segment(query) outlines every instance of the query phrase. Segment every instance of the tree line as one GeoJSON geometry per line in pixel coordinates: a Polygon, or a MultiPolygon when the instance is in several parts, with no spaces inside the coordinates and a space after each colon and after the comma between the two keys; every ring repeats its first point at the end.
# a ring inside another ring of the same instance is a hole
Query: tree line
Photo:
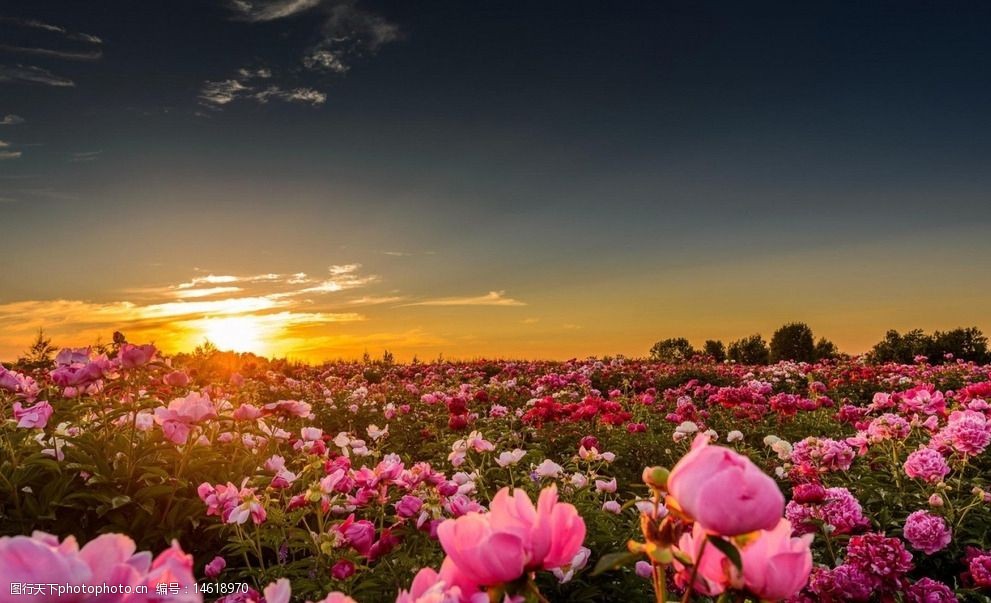
{"type": "MultiPolygon", "coordinates": [[[[682,337],[665,339],[657,342],[650,349],[650,359],[668,362],[682,362],[697,356],[705,356],[719,362],[728,360],[743,364],[767,364],[781,361],[814,362],[845,357],[834,343],[823,337],[816,340],[810,327],[803,322],[793,322],[776,329],[769,343],[758,333],[730,342],[728,346],[720,340],[706,340],[701,349],[695,349],[687,338],[682,337]]],[[[959,360],[987,363],[991,362],[991,355],[988,350],[988,340],[977,327],[961,328],[944,331],[935,331],[929,335],[919,328],[902,334],[895,330],[888,330],[883,340],[874,345],[867,355],[869,361],[875,363],[893,362],[911,363],[924,356],[930,364],[959,360]]]]}

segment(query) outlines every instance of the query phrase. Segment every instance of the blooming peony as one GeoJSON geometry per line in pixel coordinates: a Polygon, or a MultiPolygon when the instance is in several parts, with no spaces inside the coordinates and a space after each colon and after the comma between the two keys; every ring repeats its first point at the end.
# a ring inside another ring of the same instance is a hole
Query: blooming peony
{"type": "Polygon", "coordinates": [[[942,517],[930,513],[924,510],[919,510],[910,514],[906,520],[903,532],[905,539],[916,549],[930,555],[944,549],[952,541],[952,533],[950,528],[942,517]]]}
{"type": "Polygon", "coordinates": [[[573,505],[558,502],[556,485],[542,490],[536,508],[524,491],[518,489],[511,493],[507,487],[500,490],[491,502],[489,514],[469,513],[457,519],[444,521],[438,528],[438,536],[445,551],[458,570],[480,585],[493,585],[513,581],[527,571],[560,567],[572,561],[584,539],[586,526],[573,505]]]}
{"type": "Polygon", "coordinates": [[[776,483],[746,457],[724,447],[709,445],[706,436],[697,436],[690,451],[672,469],[667,482],[668,491],[679,508],[710,531],[729,536],[737,535],[761,529],[773,529],[778,523],[784,511],[784,498],[776,483]]]}

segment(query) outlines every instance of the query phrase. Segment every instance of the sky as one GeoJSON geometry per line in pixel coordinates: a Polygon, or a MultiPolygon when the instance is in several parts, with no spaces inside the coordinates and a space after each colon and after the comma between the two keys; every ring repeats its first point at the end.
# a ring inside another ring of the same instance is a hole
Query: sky
{"type": "Polygon", "coordinates": [[[166,351],[188,350],[208,338],[220,347],[313,361],[392,351],[399,359],[446,357],[568,358],[611,354],[644,355],[654,341],[667,337],[732,340],[798,319],[851,353],[865,351],[889,329],[991,328],[991,44],[988,3],[886,2],[473,2],[338,0],[178,0],[160,3],[39,1],[0,6],[0,359],[16,358],[42,326],[58,345],[88,345],[122,330],[131,342],[153,341],[166,351]]]}

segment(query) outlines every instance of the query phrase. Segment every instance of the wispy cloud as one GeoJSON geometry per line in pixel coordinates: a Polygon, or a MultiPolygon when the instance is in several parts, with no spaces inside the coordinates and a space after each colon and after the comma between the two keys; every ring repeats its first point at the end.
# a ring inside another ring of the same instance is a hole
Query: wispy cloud
{"type": "Polygon", "coordinates": [[[513,306],[525,306],[527,303],[505,296],[505,291],[491,291],[485,295],[461,297],[448,297],[425,300],[408,304],[408,306],[502,306],[506,307],[513,306]]]}
{"type": "Polygon", "coordinates": [[[99,158],[103,151],[88,151],[86,152],[75,152],[71,154],[70,158],[70,162],[86,162],[93,161],[99,158]]]}
{"type": "Polygon", "coordinates": [[[102,39],[94,35],[83,33],[70,32],[66,28],[59,26],[32,19],[24,19],[9,17],[0,17],[0,21],[10,23],[19,26],[63,34],[69,39],[95,44],[102,44],[102,39]]]}
{"type": "Polygon", "coordinates": [[[307,11],[321,4],[323,0],[232,0],[229,5],[239,19],[252,22],[265,22],[294,16],[307,11]]]}
{"type": "Polygon", "coordinates": [[[0,125],[15,125],[19,124],[24,123],[25,119],[17,115],[11,114],[6,114],[0,121],[0,125]]]}
{"type": "Polygon", "coordinates": [[[235,79],[229,79],[220,81],[209,81],[205,82],[201,91],[199,97],[203,102],[213,106],[222,106],[228,104],[236,99],[240,93],[251,89],[235,79]]]}
{"type": "Polygon", "coordinates": [[[19,151],[0,150],[0,160],[8,160],[21,158],[23,152],[19,151]]]}
{"type": "Polygon", "coordinates": [[[70,50],[62,50],[45,48],[4,45],[0,44],[0,51],[12,53],[26,54],[40,56],[69,60],[91,61],[100,59],[103,55],[101,50],[80,51],[70,50]]]}
{"type": "Polygon", "coordinates": [[[359,305],[363,306],[374,305],[378,305],[401,302],[407,298],[403,296],[364,296],[362,297],[350,300],[346,303],[353,305],[359,305]]]}
{"type": "Polygon", "coordinates": [[[178,298],[183,299],[198,298],[214,296],[218,295],[243,291],[242,287],[224,286],[201,288],[189,289],[178,289],[175,294],[178,298]]]}
{"type": "Polygon", "coordinates": [[[263,104],[267,103],[272,98],[288,102],[296,102],[316,106],[321,105],[326,102],[327,98],[326,94],[311,88],[303,87],[294,88],[289,90],[283,89],[276,86],[270,86],[252,95],[252,98],[263,104]]]}
{"type": "Polygon", "coordinates": [[[260,89],[236,79],[229,79],[221,81],[209,81],[204,84],[199,97],[202,103],[211,108],[220,108],[238,99],[250,99],[262,104],[266,104],[273,99],[291,103],[309,104],[313,106],[319,106],[326,102],[327,98],[326,94],[315,89],[307,87],[300,87],[285,89],[275,85],[270,85],[260,89]]]}
{"type": "Polygon", "coordinates": [[[76,85],[72,80],[62,76],[57,75],[46,69],[34,66],[28,66],[19,64],[14,66],[6,65],[0,65],[0,82],[6,81],[11,82],[19,81],[46,85],[56,87],[72,87],[76,85]]]}
{"type": "MultiPolygon", "coordinates": [[[[400,28],[379,15],[358,7],[357,0],[229,0],[228,5],[236,20],[255,23],[276,21],[306,15],[307,19],[319,22],[319,29],[315,33],[318,41],[308,46],[300,58],[300,63],[308,72],[340,75],[349,71],[355,59],[375,54],[384,45],[399,39],[401,35],[400,28]]],[[[279,82],[256,89],[251,80],[273,78],[275,74],[268,68],[255,69],[241,68],[233,78],[206,81],[199,96],[202,103],[211,108],[218,109],[238,99],[250,99],[263,104],[272,99],[315,106],[323,105],[327,99],[326,92],[308,85],[299,85],[298,69],[289,71],[290,76],[283,75],[279,82]],[[287,77],[298,80],[291,83],[286,82],[287,77]]]]}
{"type": "Polygon", "coordinates": [[[310,293],[331,293],[361,287],[377,281],[378,275],[359,275],[360,264],[347,264],[345,265],[332,265],[327,269],[331,277],[312,285],[287,294],[288,295],[298,295],[310,293]]]}

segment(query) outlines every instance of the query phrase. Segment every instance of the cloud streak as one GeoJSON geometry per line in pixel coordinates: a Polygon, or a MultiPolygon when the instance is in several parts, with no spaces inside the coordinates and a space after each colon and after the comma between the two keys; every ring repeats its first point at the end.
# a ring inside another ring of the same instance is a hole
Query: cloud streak
{"type": "Polygon", "coordinates": [[[0,44],[0,51],[62,59],[66,60],[89,61],[93,61],[102,58],[103,54],[101,50],[81,51],[61,50],[33,47],[13,46],[0,44]]]}
{"type": "Polygon", "coordinates": [[[62,34],[67,38],[72,40],[81,41],[93,44],[102,44],[102,39],[94,35],[83,33],[71,32],[63,27],[54,25],[37,20],[31,19],[24,19],[9,17],[0,17],[0,22],[7,22],[22,27],[47,31],[62,34]]]}
{"type": "Polygon", "coordinates": [[[505,291],[491,291],[484,295],[461,297],[448,297],[425,300],[404,305],[411,306],[497,306],[508,307],[523,306],[527,303],[511,298],[505,296],[505,291]]]}
{"type": "Polygon", "coordinates": [[[0,65],[0,82],[25,82],[39,84],[56,87],[72,87],[76,85],[72,80],[62,76],[57,75],[43,68],[18,64],[13,66],[7,65],[0,65]]]}
{"type": "Polygon", "coordinates": [[[0,125],[16,125],[24,123],[25,119],[17,115],[11,114],[6,114],[0,121],[0,125]]]}

